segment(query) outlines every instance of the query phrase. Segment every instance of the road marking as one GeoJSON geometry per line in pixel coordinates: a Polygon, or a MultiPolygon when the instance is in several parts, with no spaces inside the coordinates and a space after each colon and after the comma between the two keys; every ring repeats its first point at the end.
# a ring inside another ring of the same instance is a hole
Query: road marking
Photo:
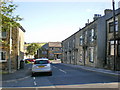
{"type": "Polygon", "coordinates": [[[52,67],[56,68],[58,67],[54,66],[52,67]]]}
{"type": "Polygon", "coordinates": [[[35,81],[34,82],[35,87],[37,85],[35,81]]]}
{"type": "Polygon", "coordinates": [[[61,71],[65,73],[66,75],[67,72],[61,69],[58,69],[61,71]]]}
{"type": "Polygon", "coordinates": [[[35,80],[35,77],[32,78],[35,80]]]}
{"type": "Polygon", "coordinates": [[[37,84],[35,80],[35,77],[33,77],[35,87],[37,84]]]}
{"type": "Polygon", "coordinates": [[[16,79],[4,81],[1,82],[8,82],[6,83],[13,82],[14,82],[26,79],[32,76],[27,76],[23,78],[16,79]]]}

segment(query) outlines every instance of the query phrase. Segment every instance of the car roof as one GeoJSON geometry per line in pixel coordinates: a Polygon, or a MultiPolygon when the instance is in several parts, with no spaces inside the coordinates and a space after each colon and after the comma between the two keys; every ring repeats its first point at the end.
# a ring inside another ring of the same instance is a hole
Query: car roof
{"type": "Polygon", "coordinates": [[[49,60],[46,58],[38,58],[40,59],[35,59],[38,60],[49,60]]]}

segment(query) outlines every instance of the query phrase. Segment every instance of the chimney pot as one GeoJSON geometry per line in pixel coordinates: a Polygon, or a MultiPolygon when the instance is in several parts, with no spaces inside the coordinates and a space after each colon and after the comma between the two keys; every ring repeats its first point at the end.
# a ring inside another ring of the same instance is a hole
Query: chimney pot
{"type": "Polygon", "coordinates": [[[120,8],[120,0],[118,3],[118,8],[120,8]]]}

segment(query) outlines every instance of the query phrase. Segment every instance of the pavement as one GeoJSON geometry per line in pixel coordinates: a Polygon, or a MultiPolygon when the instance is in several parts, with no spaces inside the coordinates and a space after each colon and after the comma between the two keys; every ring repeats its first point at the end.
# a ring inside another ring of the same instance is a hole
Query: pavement
{"type": "MultiPolygon", "coordinates": [[[[31,65],[24,65],[26,66],[22,69],[20,69],[16,71],[13,73],[7,74],[3,74],[2,77],[2,82],[8,82],[13,81],[17,79],[22,79],[27,78],[31,76],[31,65]]],[[[115,76],[120,76],[120,71],[114,71],[102,69],[95,68],[83,66],[78,65],[74,65],[61,63],[58,62],[59,64],[69,66],[75,68],[80,68],[86,70],[92,71],[95,72],[102,73],[115,76]]]]}
{"type": "Polygon", "coordinates": [[[115,76],[119,76],[120,78],[120,71],[115,71],[104,69],[97,68],[84,66],[76,65],[68,64],[60,63],[63,65],[69,66],[75,68],[80,68],[86,70],[95,72],[102,73],[115,76]]]}
{"type": "Polygon", "coordinates": [[[8,82],[13,81],[17,79],[23,79],[31,76],[31,65],[29,65],[25,64],[24,68],[18,70],[11,73],[3,74],[2,75],[2,82],[8,82]]]}

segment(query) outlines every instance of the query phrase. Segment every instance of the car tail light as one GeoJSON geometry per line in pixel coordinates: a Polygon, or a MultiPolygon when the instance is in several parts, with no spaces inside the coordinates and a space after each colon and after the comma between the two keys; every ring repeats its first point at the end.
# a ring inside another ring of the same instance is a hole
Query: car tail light
{"type": "Polygon", "coordinates": [[[47,62],[50,63],[50,61],[47,62]]]}
{"type": "Polygon", "coordinates": [[[36,64],[35,60],[34,63],[35,64],[36,64]]]}

